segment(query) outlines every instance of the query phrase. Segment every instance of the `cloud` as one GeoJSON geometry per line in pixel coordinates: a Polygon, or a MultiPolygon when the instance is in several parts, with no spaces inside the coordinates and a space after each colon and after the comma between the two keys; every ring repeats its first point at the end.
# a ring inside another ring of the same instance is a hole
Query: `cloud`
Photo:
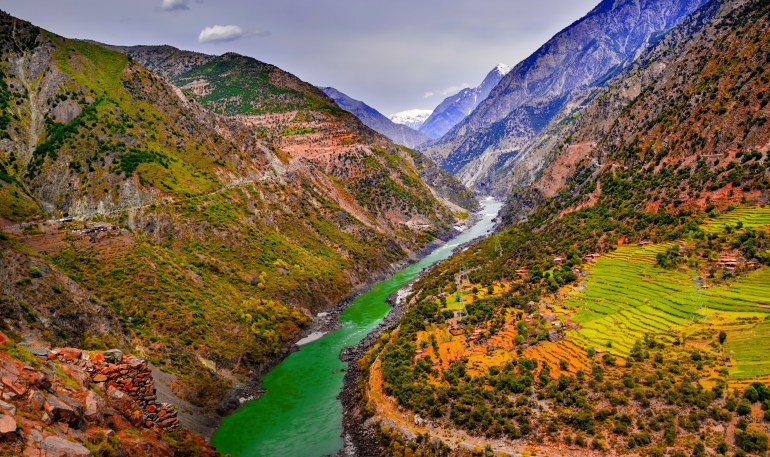
{"type": "Polygon", "coordinates": [[[445,96],[453,95],[459,92],[464,89],[471,87],[469,83],[466,82],[461,84],[448,87],[441,90],[431,91],[426,92],[423,96],[423,98],[430,98],[437,95],[445,96]]]}
{"type": "Polygon", "coordinates": [[[162,0],[162,3],[160,9],[164,11],[172,11],[189,10],[188,4],[189,0],[162,0]]]}
{"type": "Polygon", "coordinates": [[[235,40],[244,37],[245,33],[238,25],[227,25],[223,26],[215,25],[210,27],[206,27],[199,33],[198,41],[202,43],[209,42],[218,42],[235,40]]]}
{"type": "Polygon", "coordinates": [[[224,42],[236,40],[241,38],[254,36],[261,37],[265,37],[270,35],[270,31],[253,31],[249,32],[245,31],[240,27],[236,25],[215,25],[210,27],[205,27],[200,33],[198,39],[199,43],[214,42],[224,42]]]}

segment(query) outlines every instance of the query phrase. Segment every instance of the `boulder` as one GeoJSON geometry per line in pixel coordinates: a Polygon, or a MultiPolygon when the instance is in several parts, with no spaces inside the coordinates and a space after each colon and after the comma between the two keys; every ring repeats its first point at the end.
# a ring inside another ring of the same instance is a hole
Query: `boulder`
{"type": "Polygon", "coordinates": [[[0,400],[0,408],[1,408],[6,412],[12,416],[16,414],[16,406],[10,403],[5,402],[0,400]]]}
{"type": "Polygon", "coordinates": [[[87,457],[92,456],[92,453],[85,447],[81,444],[72,442],[57,436],[50,436],[44,439],[44,448],[48,455],[52,457],[87,457]]]}
{"type": "Polygon", "coordinates": [[[28,389],[26,385],[18,382],[18,377],[7,377],[3,376],[0,380],[5,388],[4,390],[8,393],[15,397],[25,395],[28,389]]]}
{"type": "Polygon", "coordinates": [[[50,417],[52,421],[59,422],[65,422],[73,426],[77,427],[81,421],[82,417],[82,406],[78,403],[74,401],[70,403],[67,399],[59,397],[55,395],[48,395],[44,404],[44,408],[50,417]]]}
{"type": "Polygon", "coordinates": [[[123,356],[123,352],[117,349],[112,349],[103,352],[103,354],[105,361],[113,363],[121,363],[123,356]]]}
{"type": "Polygon", "coordinates": [[[28,398],[27,396],[27,401],[31,409],[35,411],[38,411],[42,409],[44,405],[46,399],[44,395],[40,391],[32,389],[29,393],[28,398]]]}
{"type": "Polygon", "coordinates": [[[103,420],[105,405],[105,400],[93,391],[89,391],[86,396],[85,401],[85,405],[84,416],[87,420],[99,422],[103,420]]]}
{"type": "Polygon", "coordinates": [[[62,370],[77,382],[78,386],[82,388],[86,383],[89,378],[86,372],[82,369],[76,366],[69,364],[62,364],[62,370]]]}
{"type": "Polygon", "coordinates": [[[4,437],[17,431],[17,424],[14,418],[10,415],[0,414],[0,436],[4,437]]]}
{"type": "Polygon", "coordinates": [[[59,357],[67,361],[76,361],[80,359],[82,354],[82,351],[76,348],[59,348],[51,351],[59,357]]]}
{"type": "Polygon", "coordinates": [[[29,347],[30,352],[34,355],[40,357],[48,357],[50,351],[46,348],[39,347],[35,346],[31,347],[29,347]]]}

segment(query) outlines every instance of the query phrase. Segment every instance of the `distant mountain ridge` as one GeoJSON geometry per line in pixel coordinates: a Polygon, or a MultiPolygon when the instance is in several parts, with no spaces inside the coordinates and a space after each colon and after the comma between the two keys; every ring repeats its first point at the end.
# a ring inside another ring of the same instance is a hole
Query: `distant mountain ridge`
{"type": "Polygon", "coordinates": [[[372,107],[361,101],[354,99],[332,87],[320,88],[324,93],[332,99],[342,108],[358,117],[364,124],[376,131],[384,135],[396,143],[410,148],[414,148],[428,140],[428,137],[413,129],[408,126],[396,123],[388,118],[372,107]]]}
{"type": "Polygon", "coordinates": [[[388,118],[395,123],[405,125],[418,131],[420,128],[433,112],[432,110],[416,109],[411,109],[392,114],[388,118]]]}
{"type": "Polygon", "coordinates": [[[442,101],[420,127],[419,131],[433,139],[439,138],[445,134],[453,127],[463,120],[483,101],[488,97],[490,93],[502,79],[506,75],[510,72],[511,68],[501,63],[489,72],[480,85],[474,88],[466,88],[442,101]]]}
{"type": "Polygon", "coordinates": [[[424,152],[446,170],[460,177],[465,183],[474,185],[485,192],[488,178],[493,175],[502,162],[518,154],[533,140],[561,109],[573,103],[576,97],[598,86],[629,65],[646,49],[683,18],[704,4],[706,0],[604,0],[587,15],[560,32],[529,57],[520,63],[494,88],[489,97],[478,106],[475,111],[424,152]]]}

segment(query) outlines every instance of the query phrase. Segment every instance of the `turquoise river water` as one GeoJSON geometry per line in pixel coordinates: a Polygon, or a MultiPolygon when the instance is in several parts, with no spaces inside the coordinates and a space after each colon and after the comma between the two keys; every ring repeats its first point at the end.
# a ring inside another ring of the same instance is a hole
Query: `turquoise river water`
{"type": "Polygon", "coordinates": [[[220,452],[231,454],[235,457],[317,457],[336,453],[342,446],[342,407],[337,397],[342,388],[345,364],[338,357],[344,348],[356,345],[381,322],[391,307],[386,302],[387,297],[415,278],[424,268],[449,257],[456,246],[484,235],[494,226],[493,220],[502,206],[501,202],[494,200],[484,200],[480,221],[418,262],[407,267],[387,279],[377,283],[367,292],[357,297],[340,316],[340,327],[317,340],[301,346],[300,350],[291,354],[264,377],[262,385],[267,390],[260,398],[245,403],[231,415],[224,419],[212,437],[212,443],[220,452]]]}

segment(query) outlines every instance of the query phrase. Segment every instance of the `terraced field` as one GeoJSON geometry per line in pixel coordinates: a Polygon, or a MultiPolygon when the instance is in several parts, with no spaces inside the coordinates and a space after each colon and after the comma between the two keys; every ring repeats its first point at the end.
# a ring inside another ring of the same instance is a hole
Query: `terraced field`
{"type": "Polygon", "coordinates": [[[703,228],[708,233],[713,233],[722,231],[727,225],[734,226],[741,221],[744,227],[760,227],[770,225],[770,207],[740,207],[733,210],[725,212],[714,219],[707,221],[703,228]]]}
{"type": "MultiPolygon", "coordinates": [[[[653,333],[670,343],[682,338],[689,344],[709,341],[721,330],[728,334],[724,349],[731,360],[731,376],[737,380],[770,376],[770,306],[770,268],[764,267],[721,284],[699,288],[693,277],[697,275],[694,270],[664,270],[656,265],[656,254],[664,252],[675,244],[668,243],[648,246],[623,246],[598,260],[590,269],[590,273],[585,279],[585,287],[574,291],[565,302],[563,306],[577,310],[571,318],[583,328],[567,331],[568,339],[580,346],[600,348],[621,356],[627,356],[636,340],[642,339],[646,333],[653,333]]],[[[744,227],[760,227],[770,225],[770,208],[739,208],[709,222],[703,228],[708,232],[715,233],[742,222],[744,227]]]]}

